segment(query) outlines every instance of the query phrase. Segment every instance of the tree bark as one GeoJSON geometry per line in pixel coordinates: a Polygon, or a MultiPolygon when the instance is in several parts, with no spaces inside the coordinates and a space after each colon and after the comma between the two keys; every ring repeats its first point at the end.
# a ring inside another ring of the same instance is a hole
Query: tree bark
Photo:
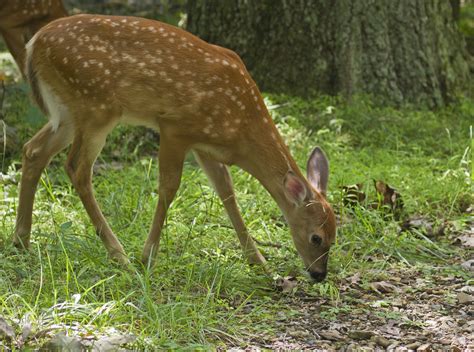
{"type": "Polygon", "coordinates": [[[340,94],[349,98],[355,94],[370,94],[394,103],[410,103],[427,105],[431,107],[441,106],[450,101],[467,84],[469,74],[465,44],[456,27],[450,0],[295,0],[255,0],[188,0],[188,18],[187,29],[210,42],[230,48],[239,53],[262,89],[267,91],[303,95],[315,93],[340,94]]]}

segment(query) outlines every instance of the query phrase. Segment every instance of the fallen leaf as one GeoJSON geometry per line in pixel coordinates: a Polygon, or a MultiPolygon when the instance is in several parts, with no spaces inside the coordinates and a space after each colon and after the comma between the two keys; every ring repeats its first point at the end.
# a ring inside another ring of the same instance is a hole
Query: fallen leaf
{"type": "Polygon", "coordinates": [[[463,293],[472,294],[470,295],[474,294],[474,286],[464,286],[458,290],[461,292],[465,292],[463,293]]]}
{"type": "Polygon", "coordinates": [[[385,281],[381,281],[379,282],[375,282],[371,283],[370,287],[375,291],[379,293],[384,293],[397,292],[399,289],[394,285],[385,281]]]}
{"type": "Polygon", "coordinates": [[[357,340],[367,340],[371,338],[374,334],[374,333],[370,331],[354,330],[355,331],[350,331],[348,335],[351,338],[357,340]]]}
{"type": "Polygon", "coordinates": [[[356,284],[360,282],[361,278],[361,274],[359,272],[355,274],[350,277],[349,278],[349,279],[351,283],[352,284],[356,284]]]}
{"type": "Polygon", "coordinates": [[[374,184],[376,189],[377,194],[381,197],[378,203],[378,207],[383,206],[388,207],[394,214],[397,213],[397,214],[402,210],[403,206],[403,202],[400,193],[386,183],[382,181],[378,181],[374,180],[374,184]]]}
{"type": "Polygon", "coordinates": [[[422,231],[426,236],[431,237],[435,234],[433,230],[433,224],[428,219],[421,216],[415,216],[405,220],[400,226],[402,231],[410,231],[414,229],[422,231]]]}
{"type": "Polygon", "coordinates": [[[326,330],[328,331],[320,332],[319,335],[325,339],[335,341],[344,340],[344,337],[336,330],[326,330]]]}
{"type": "Polygon", "coordinates": [[[474,235],[470,233],[469,233],[458,237],[456,240],[457,241],[463,246],[471,248],[474,247],[474,235]]]}
{"type": "Polygon", "coordinates": [[[280,288],[283,293],[289,293],[291,292],[297,287],[298,283],[296,277],[290,276],[288,276],[283,278],[279,278],[276,283],[277,288],[280,288]]]}
{"type": "Polygon", "coordinates": [[[387,348],[391,343],[391,341],[382,336],[374,336],[372,339],[376,344],[382,347],[387,348]]]}
{"type": "Polygon", "coordinates": [[[426,343],[421,345],[417,348],[417,352],[420,351],[427,351],[431,350],[430,348],[431,344],[430,343],[426,343]]]}
{"type": "Polygon", "coordinates": [[[26,341],[28,339],[32,332],[32,328],[31,323],[26,323],[23,327],[21,337],[22,341],[26,341]]]}
{"type": "Polygon", "coordinates": [[[68,336],[61,332],[57,334],[50,340],[43,345],[42,350],[51,351],[57,351],[78,352],[83,351],[84,347],[81,342],[79,338],[74,336],[68,336]]]}
{"type": "Polygon", "coordinates": [[[6,338],[10,340],[14,339],[15,337],[15,333],[13,327],[6,322],[6,320],[1,317],[0,318],[0,339],[4,339],[6,338]]]}
{"type": "Polygon", "coordinates": [[[467,304],[473,302],[474,302],[474,296],[467,294],[463,292],[459,292],[458,294],[457,292],[457,298],[460,304],[467,304]]]}
{"type": "Polygon", "coordinates": [[[98,351],[102,352],[117,351],[122,345],[136,341],[136,336],[132,335],[117,335],[115,336],[111,336],[102,338],[94,342],[92,346],[92,351],[98,351]]]}
{"type": "Polygon", "coordinates": [[[365,200],[366,196],[364,192],[362,192],[363,186],[363,184],[359,183],[357,184],[345,186],[342,187],[343,195],[343,204],[346,206],[354,206],[361,203],[365,200]]]}
{"type": "Polygon", "coordinates": [[[405,347],[406,349],[411,350],[417,350],[418,347],[421,346],[422,343],[420,342],[412,342],[414,343],[407,344],[405,347]]]}
{"type": "Polygon", "coordinates": [[[474,259],[472,259],[462,263],[461,266],[462,267],[467,270],[470,271],[474,271],[474,259]]]}

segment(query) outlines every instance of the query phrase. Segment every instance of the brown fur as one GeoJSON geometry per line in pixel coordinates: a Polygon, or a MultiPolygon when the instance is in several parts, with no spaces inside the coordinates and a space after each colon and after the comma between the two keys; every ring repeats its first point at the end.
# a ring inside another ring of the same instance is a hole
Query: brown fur
{"type": "Polygon", "coordinates": [[[15,242],[27,246],[31,227],[32,196],[38,176],[54,154],[72,142],[66,170],[109,254],[123,263],[128,260],[120,243],[108,225],[93,195],[91,168],[104,143],[107,135],[119,122],[139,124],[159,130],[161,138],[159,153],[160,175],[158,204],[149,234],[144,247],[142,259],[145,264],[152,264],[156,255],[167,211],[179,187],[186,152],[192,150],[222,199],[249,262],[263,264],[265,261],[248,232],[239,213],[231,180],[226,165],[236,164],[256,177],[275,199],[288,221],[296,247],[309,271],[325,276],[327,265],[327,252],[335,237],[334,215],[325,197],[329,170],[326,158],[319,149],[312,153],[319,157],[311,161],[310,179],[325,180],[324,184],[310,184],[301,173],[266,109],[262,96],[238,55],[230,50],[209,44],[181,29],[155,21],[133,17],[79,15],[55,21],[39,31],[32,45],[29,73],[38,99],[38,82],[41,83],[43,100],[47,100],[51,119],[49,126],[57,126],[57,132],[44,129],[25,146],[25,164],[22,179],[15,242]],[[316,246],[310,241],[313,234],[321,237],[322,246],[316,246]]]}

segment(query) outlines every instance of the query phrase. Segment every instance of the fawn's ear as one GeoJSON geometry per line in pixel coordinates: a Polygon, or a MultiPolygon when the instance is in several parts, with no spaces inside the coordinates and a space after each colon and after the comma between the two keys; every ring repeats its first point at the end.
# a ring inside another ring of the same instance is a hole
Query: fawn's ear
{"type": "Polygon", "coordinates": [[[313,187],[317,190],[325,197],[327,193],[327,189],[329,173],[329,163],[327,158],[324,153],[320,147],[316,147],[312,152],[308,160],[307,165],[307,176],[308,180],[313,187]]]}
{"type": "Polygon", "coordinates": [[[288,199],[297,206],[303,205],[305,200],[307,199],[310,192],[304,182],[290,170],[286,175],[284,181],[284,188],[285,194],[288,199]]]}

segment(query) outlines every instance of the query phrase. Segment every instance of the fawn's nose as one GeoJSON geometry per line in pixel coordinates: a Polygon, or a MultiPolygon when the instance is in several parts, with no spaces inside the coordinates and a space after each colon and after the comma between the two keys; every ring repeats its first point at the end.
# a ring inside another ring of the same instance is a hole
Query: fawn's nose
{"type": "Polygon", "coordinates": [[[309,271],[311,278],[317,282],[321,282],[322,281],[326,278],[327,272],[323,272],[309,271]]]}

